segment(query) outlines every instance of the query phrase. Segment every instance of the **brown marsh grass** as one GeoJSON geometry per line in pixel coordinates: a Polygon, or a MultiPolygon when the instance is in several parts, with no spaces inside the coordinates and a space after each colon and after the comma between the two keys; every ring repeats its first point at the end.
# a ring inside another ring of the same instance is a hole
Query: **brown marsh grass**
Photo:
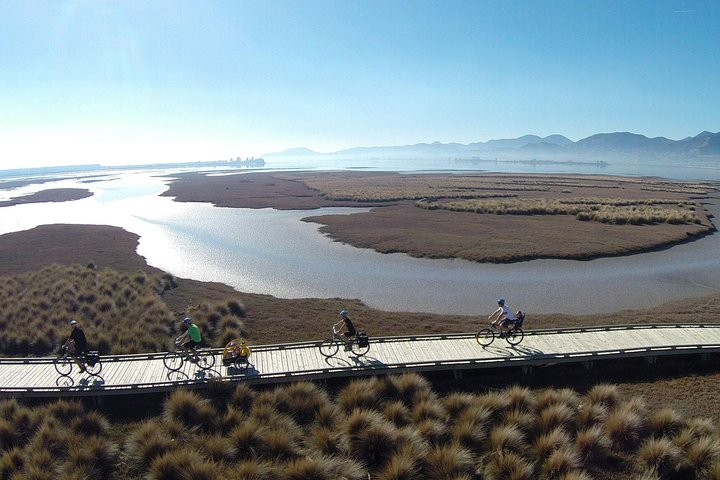
{"type": "Polygon", "coordinates": [[[128,423],[108,418],[76,402],[60,401],[31,407],[12,399],[0,403],[0,478],[25,479],[45,478],[54,480],[67,478],[128,479],[339,479],[498,479],[713,478],[720,469],[720,439],[713,423],[703,418],[686,418],[662,408],[641,414],[642,402],[636,398],[625,399],[607,384],[581,395],[569,389],[536,391],[515,386],[489,394],[455,393],[440,397],[421,377],[407,376],[368,379],[366,385],[395,395],[381,395],[373,406],[346,411],[336,405],[359,385],[357,379],[332,394],[309,381],[257,391],[241,383],[233,391],[218,389],[201,393],[178,389],[167,397],[159,415],[128,423]],[[579,421],[565,421],[565,412],[583,411],[586,405],[609,409],[607,417],[596,417],[593,427],[579,421]],[[317,422],[319,411],[333,412],[331,421],[317,422]],[[497,399],[516,399],[504,408],[497,405],[497,399]],[[230,428],[221,420],[229,416],[237,419],[230,428]]]}
{"type": "MultiPolygon", "coordinates": [[[[166,350],[177,335],[181,317],[171,312],[163,298],[164,294],[177,286],[174,278],[167,274],[153,274],[140,271],[133,273],[123,272],[107,268],[97,269],[94,264],[65,266],[52,265],[37,271],[2,278],[0,282],[0,354],[12,356],[44,355],[53,354],[69,335],[70,329],[67,323],[72,319],[77,320],[87,336],[90,346],[104,354],[134,353],[166,350]]],[[[230,299],[223,303],[202,303],[190,306],[181,314],[191,316],[202,330],[205,342],[211,346],[221,346],[242,333],[244,308],[238,300],[230,299]]]]}

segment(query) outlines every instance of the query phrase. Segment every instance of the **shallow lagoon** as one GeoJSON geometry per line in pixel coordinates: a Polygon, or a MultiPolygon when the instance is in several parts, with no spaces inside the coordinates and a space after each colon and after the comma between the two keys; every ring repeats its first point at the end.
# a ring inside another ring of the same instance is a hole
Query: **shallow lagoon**
{"type": "MultiPolygon", "coordinates": [[[[319,233],[317,224],[302,222],[302,218],[316,214],[358,211],[354,209],[333,208],[310,211],[285,211],[218,208],[208,204],[174,202],[171,198],[157,196],[166,189],[164,180],[144,172],[113,175],[110,179],[86,183],[76,180],[65,180],[22,188],[23,193],[57,187],[89,188],[94,197],[71,202],[21,205],[0,209],[0,233],[24,230],[43,224],[54,223],[116,225],[141,236],[138,251],[152,265],[181,277],[226,283],[241,291],[268,294],[286,298],[315,297],[359,298],[371,306],[387,310],[474,314],[492,309],[496,297],[505,296],[513,307],[535,312],[596,313],[654,306],[666,301],[717,292],[720,281],[719,235],[713,235],[666,250],[631,256],[582,261],[562,260],[538,260],[505,265],[478,264],[462,260],[440,260],[418,259],[402,254],[383,254],[338,243],[319,233]]],[[[720,209],[713,205],[713,213],[717,216],[720,209]]]]}

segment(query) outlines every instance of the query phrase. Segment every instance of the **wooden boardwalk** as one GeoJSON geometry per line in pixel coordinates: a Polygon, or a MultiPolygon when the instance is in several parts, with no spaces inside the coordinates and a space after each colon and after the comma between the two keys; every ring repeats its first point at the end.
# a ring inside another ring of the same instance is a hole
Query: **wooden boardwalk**
{"type": "Polygon", "coordinates": [[[0,359],[0,396],[9,397],[32,396],[36,397],[117,395],[170,390],[179,385],[203,385],[212,379],[235,382],[262,383],[277,383],[308,379],[437,370],[458,371],[466,369],[502,367],[511,365],[528,366],[567,362],[590,362],[598,360],[688,354],[706,354],[720,352],[720,324],[694,325],[640,325],[527,331],[522,343],[514,348],[498,337],[490,347],[480,347],[472,334],[457,334],[372,338],[370,351],[365,357],[358,357],[341,349],[334,358],[325,358],[319,353],[317,341],[254,347],[249,370],[242,372],[221,365],[219,350],[215,350],[216,362],[214,369],[200,371],[195,364],[186,362],[182,370],[174,373],[166,369],[162,360],[164,353],[106,356],[102,358],[103,368],[99,376],[80,375],[75,365],[69,377],[59,376],[53,366],[53,358],[0,359]]]}

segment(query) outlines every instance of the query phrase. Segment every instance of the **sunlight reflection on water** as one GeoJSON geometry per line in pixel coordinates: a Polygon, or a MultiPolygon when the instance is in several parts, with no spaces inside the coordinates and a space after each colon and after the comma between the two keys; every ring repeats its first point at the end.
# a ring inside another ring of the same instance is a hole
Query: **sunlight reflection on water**
{"type": "Polygon", "coordinates": [[[137,251],[152,265],[181,277],[225,283],[241,291],[268,294],[286,298],[313,297],[335,297],[358,298],[375,307],[389,310],[473,314],[490,310],[496,297],[505,296],[513,306],[534,312],[595,313],[652,306],[669,300],[715,292],[720,284],[717,235],[662,251],[632,256],[583,261],[540,260],[506,265],[487,265],[458,260],[415,259],[403,254],[383,254],[338,243],[318,233],[318,224],[299,221],[306,216],[361,211],[347,208],[329,208],[311,211],[288,211],[218,208],[208,204],[174,202],[171,198],[157,196],[166,189],[162,179],[145,174],[124,174],[105,181],[86,183],[69,180],[34,187],[36,191],[61,185],[92,189],[94,196],[72,202],[19,205],[0,209],[0,233],[24,230],[50,223],[117,225],[141,236],[137,251]]]}

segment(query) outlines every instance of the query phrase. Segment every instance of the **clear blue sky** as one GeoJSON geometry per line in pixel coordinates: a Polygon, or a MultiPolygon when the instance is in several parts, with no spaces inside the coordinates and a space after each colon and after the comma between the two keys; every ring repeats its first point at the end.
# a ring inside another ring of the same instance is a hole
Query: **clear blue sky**
{"type": "Polygon", "coordinates": [[[0,0],[0,168],[91,162],[110,164],[156,161],[221,159],[260,154],[301,146],[325,152],[356,146],[395,145],[437,141],[465,143],[530,134],[563,134],[575,140],[600,132],[625,131],[677,139],[720,127],[720,1],[704,1],[418,1],[370,0],[292,1],[0,0]]]}

